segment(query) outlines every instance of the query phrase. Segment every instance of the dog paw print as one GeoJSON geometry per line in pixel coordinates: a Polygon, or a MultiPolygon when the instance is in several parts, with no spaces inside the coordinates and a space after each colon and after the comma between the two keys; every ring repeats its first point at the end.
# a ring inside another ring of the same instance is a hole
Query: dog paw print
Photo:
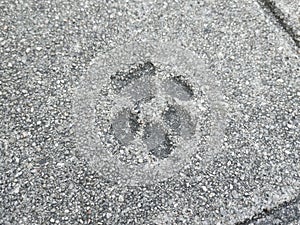
{"type": "Polygon", "coordinates": [[[112,119],[110,132],[119,144],[119,154],[123,152],[126,147],[136,142],[141,142],[144,148],[143,153],[138,156],[134,156],[134,152],[128,153],[127,162],[136,159],[137,161],[148,162],[152,160],[160,160],[168,157],[176,147],[176,144],[180,138],[188,139],[195,133],[195,124],[189,112],[184,106],[189,101],[193,99],[193,91],[191,85],[188,85],[182,78],[169,76],[168,78],[161,80],[156,70],[156,67],[150,62],[145,62],[132,69],[131,67],[127,73],[122,72],[118,72],[111,77],[111,84],[112,88],[116,94],[116,99],[124,98],[123,102],[117,102],[119,110],[115,114],[112,119]]]}
{"type": "Polygon", "coordinates": [[[204,167],[213,155],[221,148],[217,147],[223,133],[221,124],[222,118],[221,108],[218,104],[220,93],[212,78],[206,72],[201,63],[201,59],[194,53],[177,46],[172,43],[154,43],[149,40],[144,43],[129,43],[109,51],[94,59],[90,66],[88,74],[82,81],[73,98],[74,117],[76,121],[77,152],[85,158],[93,168],[108,179],[132,185],[136,184],[157,182],[176,175],[186,164],[190,163],[192,155],[197,153],[201,158],[204,167]]]}

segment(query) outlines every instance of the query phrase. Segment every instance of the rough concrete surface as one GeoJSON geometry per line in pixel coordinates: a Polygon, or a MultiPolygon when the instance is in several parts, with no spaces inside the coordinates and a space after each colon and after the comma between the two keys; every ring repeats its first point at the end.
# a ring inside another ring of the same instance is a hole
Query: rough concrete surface
{"type": "Polygon", "coordinates": [[[291,28],[292,28],[296,38],[297,38],[299,44],[300,38],[300,2],[296,0],[275,0],[274,3],[275,7],[279,7],[277,8],[281,11],[287,22],[287,26],[291,26],[291,28]]]}
{"type": "Polygon", "coordinates": [[[289,0],[258,0],[258,2],[265,11],[267,13],[272,17],[273,17],[274,21],[286,32],[295,43],[295,44],[299,49],[300,47],[300,3],[299,1],[289,0]]]}
{"type": "Polygon", "coordinates": [[[197,1],[66,1],[62,0],[48,1],[29,0],[25,1],[0,0],[0,225],[77,224],[300,224],[299,196],[300,192],[300,74],[299,47],[291,29],[286,27],[262,0],[250,1],[201,0],[197,1]]]}

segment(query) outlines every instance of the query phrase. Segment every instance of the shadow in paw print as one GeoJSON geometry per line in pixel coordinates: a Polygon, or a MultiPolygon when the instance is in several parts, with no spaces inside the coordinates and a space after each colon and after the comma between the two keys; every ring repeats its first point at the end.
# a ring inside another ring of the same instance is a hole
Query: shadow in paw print
{"type": "Polygon", "coordinates": [[[113,134],[120,144],[125,146],[129,144],[132,140],[134,140],[136,134],[139,128],[138,118],[138,114],[134,114],[132,113],[128,110],[124,110],[117,115],[112,122],[111,129],[113,134]]]}
{"type": "Polygon", "coordinates": [[[186,101],[190,100],[193,96],[194,94],[192,89],[190,85],[180,77],[175,77],[168,79],[165,81],[163,86],[164,88],[165,93],[175,98],[178,98],[179,100],[186,101]]]}
{"type": "Polygon", "coordinates": [[[190,116],[188,112],[178,106],[169,105],[167,110],[165,111],[163,115],[163,119],[164,121],[171,130],[171,132],[177,135],[179,135],[183,137],[188,137],[194,134],[195,129],[195,125],[194,125],[190,116]]]}
{"type": "Polygon", "coordinates": [[[154,75],[156,70],[154,65],[150,62],[145,62],[144,64],[140,65],[136,68],[132,69],[131,68],[129,72],[118,72],[110,77],[112,86],[115,91],[119,91],[123,89],[124,87],[129,85],[130,83],[139,78],[144,77],[149,77],[154,75]]]}
{"type": "Polygon", "coordinates": [[[145,143],[150,154],[154,156],[159,159],[167,158],[173,150],[173,145],[168,135],[159,124],[155,123],[155,124],[148,123],[145,128],[144,130],[144,134],[143,138],[144,142],[145,143]]]}
{"type": "Polygon", "coordinates": [[[137,133],[141,127],[141,124],[139,122],[140,109],[139,103],[137,103],[133,109],[129,114],[129,124],[131,131],[133,134],[137,134],[137,133]]]}

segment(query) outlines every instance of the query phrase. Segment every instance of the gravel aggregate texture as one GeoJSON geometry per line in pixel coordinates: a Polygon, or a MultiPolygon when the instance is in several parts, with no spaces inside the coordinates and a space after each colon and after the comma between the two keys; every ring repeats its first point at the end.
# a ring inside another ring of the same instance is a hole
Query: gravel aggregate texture
{"type": "Polygon", "coordinates": [[[258,2],[265,11],[267,13],[274,19],[277,23],[290,37],[294,42],[297,47],[300,48],[300,5],[299,1],[289,0],[258,0],[258,2]]]}
{"type": "MultiPolygon", "coordinates": [[[[0,0],[0,225],[81,224],[204,224],[300,224],[299,196],[300,192],[300,74],[299,46],[290,32],[261,1],[226,1],[222,0],[176,1],[151,0],[147,1],[122,1],[28,0],[24,1],[0,0]]],[[[295,16],[291,10],[291,20],[295,16]]]]}

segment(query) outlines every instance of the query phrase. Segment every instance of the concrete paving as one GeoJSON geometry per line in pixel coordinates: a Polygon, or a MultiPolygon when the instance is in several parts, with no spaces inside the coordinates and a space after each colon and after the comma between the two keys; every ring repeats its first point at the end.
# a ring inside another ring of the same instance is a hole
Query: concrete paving
{"type": "Polygon", "coordinates": [[[298,1],[292,0],[274,0],[275,4],[282,10],[287,18],[288,19],[292,21],[293,21],[294,25],[299,27],[300,23],[299,15],[300,11],[300,4],[298,1]]]}
{"type": "Polygon", "coordinates": [[[297,38],[298,42],[300,42],[300,2],[296,0],[275,0],[274,2],[275,4],[274,5],[282,12],[284,16],[288,26],[292,26],[290,27],[292,28],[296,38],[297,38]]]}
{"type": "Polygon", "coordinates": [[[298,47],[299,49],[300,45],[300,3],[299,1],[289,0],[259,0],[258,2],[265,11],[277,21],[278,25],[282,27],[290,36],[298,47]]]}
{"type": "Polygon", "coordinates": [[[41,1],[30,0],[19,2],[0,0],[0,225],[19,224],[197,224],[300,224],[299,196],[300,192],[300,71],[299,48],[295,32],[298,28],[292,13],[284,14],[286,5],[276,2],[286,18],[282,21],[267,1],[226,1],[222,0],[178,1],[86,1],[41,1]]]}

